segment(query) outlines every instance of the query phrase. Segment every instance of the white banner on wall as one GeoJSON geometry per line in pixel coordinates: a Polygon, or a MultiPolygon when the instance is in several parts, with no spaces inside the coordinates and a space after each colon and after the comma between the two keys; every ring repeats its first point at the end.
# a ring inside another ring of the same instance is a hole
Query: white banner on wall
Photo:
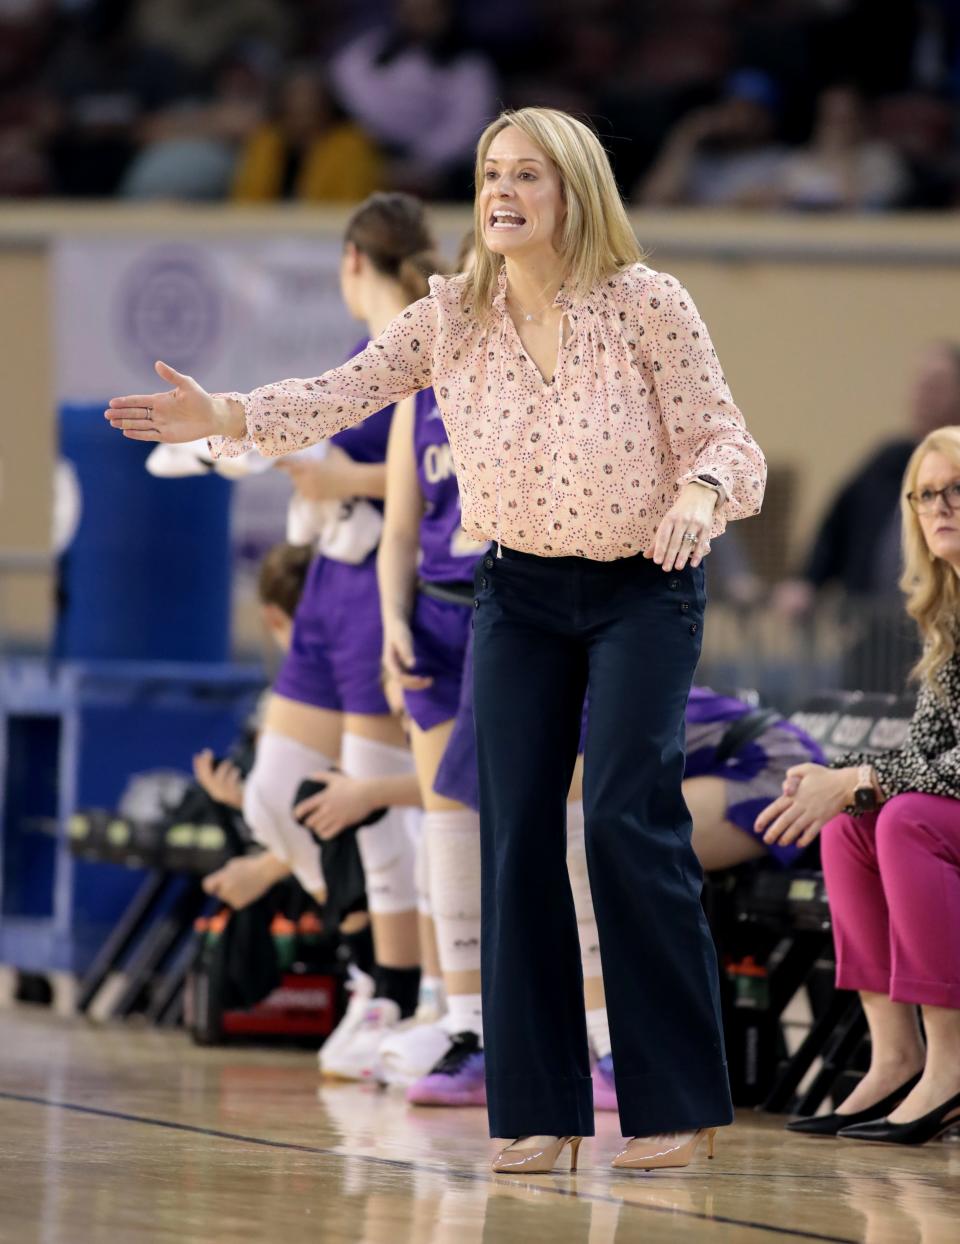
{"type": "MultiPolygon", "coordinates": [[[[343,237],[332,232],[328,237],[188,239],[66,237],[58,242],[53,257],[56,340],[56,393],[59,404],[103,404],[111,395],[164,388],[152,367],[158,358],[189,374],[210,390],[246,390],[285,376],[313,376],[343,360],[366,331],[345,312],[338,282],[343,237]]],[[[290,484],[283,472],[272,471],[234,483],[231,522],[234,571],[234,637],[242,649],[256,641],[254,605],[258,564],[268,548],[284,537],[290,484]]]]}
{"type": "Polygon", "coordinates": [[[55,247],[53,269],[57,351],[57,395],[60,402],[98,402],[116,393],[146,391],[159,387],[152,367],[158,357],[214,390],[246,390],[280,377],[314,375],[342,360],[364,331],[345,311],[339,292],[340,235],[325,237],[192,239],[160,240],[153,238],[63,238],[55,247]]]}

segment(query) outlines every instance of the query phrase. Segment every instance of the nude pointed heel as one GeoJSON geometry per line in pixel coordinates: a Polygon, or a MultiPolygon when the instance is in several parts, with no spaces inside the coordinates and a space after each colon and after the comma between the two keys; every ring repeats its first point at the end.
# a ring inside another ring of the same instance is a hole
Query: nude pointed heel
{"type": "Polygon", "coordinates": [[[515,1149],[511,1147],[514,1142],[499,1153],[491,1166],[494,1173],[522,1174],[552,1173],[566,1145],[570,1144],[570,1172],[576,1173],[579,1150],[583,1137],[559,1137],[548,1145],[538,1149],[515,1149]]]}
{"type": "Polygon", "coordinates": [[[638,1137],[631,1140],[627,1145],[613,1160],[611,1166],[616,1169],[640,1169],[645,1170],[686,1167],[695,1154],[701,1139],[706,1138],[708,1159],[713,1159],[717,1128],[698,1129],[685,1141],[679,1144],[673,1144],[666,1138],[658,1141],[651,1138],[638,1137]]]}

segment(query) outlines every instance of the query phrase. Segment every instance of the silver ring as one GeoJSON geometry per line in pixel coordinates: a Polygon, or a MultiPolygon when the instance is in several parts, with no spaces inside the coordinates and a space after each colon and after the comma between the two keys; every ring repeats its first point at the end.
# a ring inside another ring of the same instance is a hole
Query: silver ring
{"type": "Polygon", "coordinates": [[[690,532],[686,532],[683,536],[683,540],[692,542],[696,543],[699,538],[695,533],[690,532]]]}

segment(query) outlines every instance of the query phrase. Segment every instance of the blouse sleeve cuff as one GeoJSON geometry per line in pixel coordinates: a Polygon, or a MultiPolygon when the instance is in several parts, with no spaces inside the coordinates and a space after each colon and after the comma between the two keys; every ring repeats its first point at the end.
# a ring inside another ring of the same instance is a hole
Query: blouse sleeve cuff
{"type": "MultiPolygon", "coordinates": [[[[223,436],[213,436],[208,438],[207,442],[210,454],[214,460],[237,457],[257,447],[253,437],[249,435],[242,438],[235,438],[223,436]]],[[[218,392],[210,395],[213,397],[234,400],[240,403],[249,417],[248,406],[248,395],[240,392],[218,392]]]]}
{"type": "Polygon", "coordinates": [[[710,476],[717,480],[719,485],[715,488],[709,484],[705,485],[716,492],[718,497],[716,513],[729,502],[731,490],[731,484],[721,469],[708,466],[699,466],[687,472],[679,478],[678,482],[681,487],[688,483],[704,483],[702,476],[710,476]]]}

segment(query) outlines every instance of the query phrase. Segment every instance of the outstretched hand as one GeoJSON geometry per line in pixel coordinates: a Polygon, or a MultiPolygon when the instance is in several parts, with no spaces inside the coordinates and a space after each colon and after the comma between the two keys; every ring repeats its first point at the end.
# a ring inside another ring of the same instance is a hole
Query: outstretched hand
{"type": "Polygon", "coordinates": [[[219,434],[238,435],[237,431],[229,429],[230,404],[223,399],[215,399],[191,377],[181,373],[159,360],[154,366],[159,377],[176,387],[167,391],[150,394],[138,394],[112,398],[104,414],[106,419],[127,438],[141,441],[183,443],[219,434]]]}

